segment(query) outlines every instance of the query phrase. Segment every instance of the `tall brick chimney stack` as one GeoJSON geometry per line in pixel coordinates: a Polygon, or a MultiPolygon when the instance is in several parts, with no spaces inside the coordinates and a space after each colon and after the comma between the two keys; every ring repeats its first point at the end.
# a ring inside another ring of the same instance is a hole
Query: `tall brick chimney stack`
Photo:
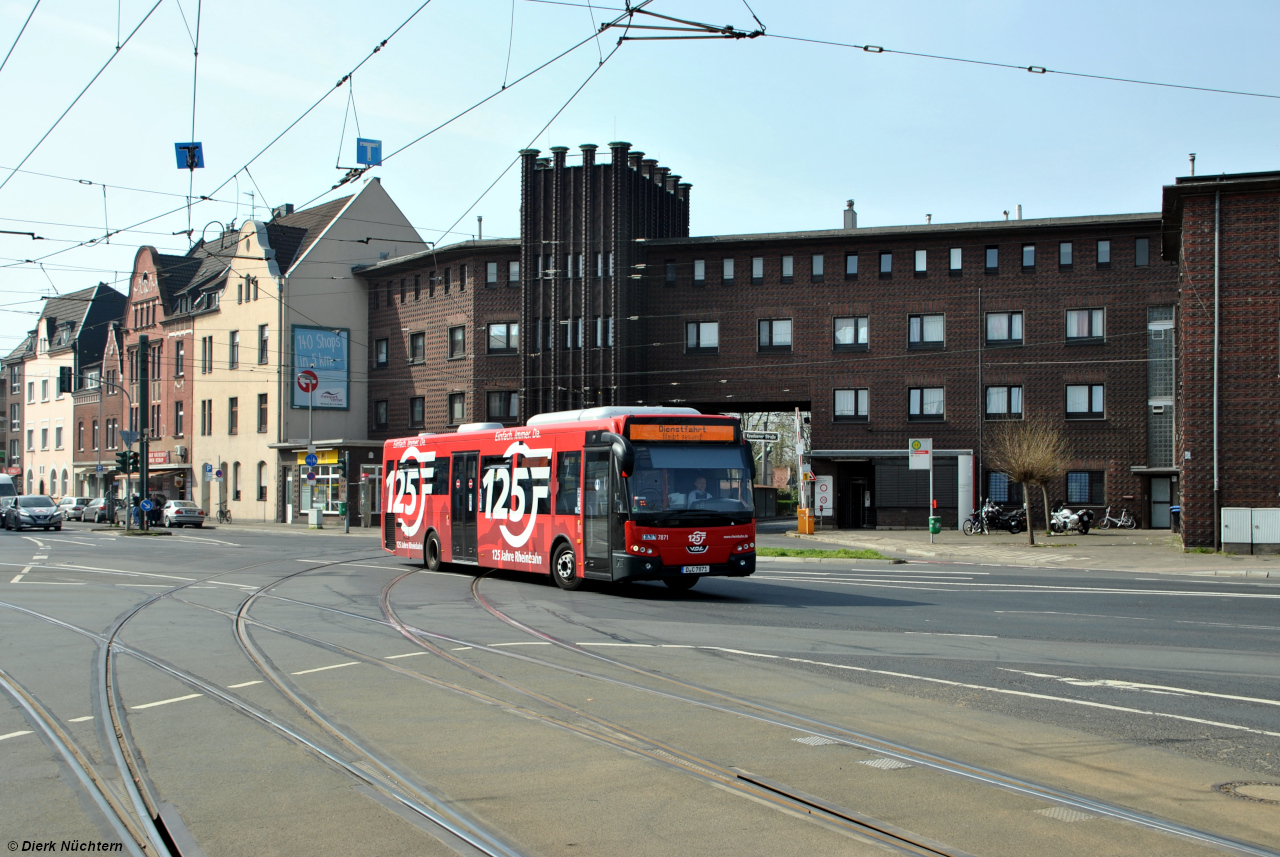
{"type": "Polygon", "coordinates": [[[581,144],[579,147],[582,152],[583,167],[593,167],[595,163],[595,155],[598,148],[597,144],[581,144]]]}
{"type": "Polygon", "coordinates": [[[645,153],[639,150],[636,150],[629,153],[628,160],[629,167],[638,172],[641,170],[641,165],[643,157],[645,153]]]}
{"type": "Polygon", "coordinates": [[[652,181],[654,177],[658,162],[656,159],[643,159],[641,162],[641,171],[644,177],[652,181]]]}

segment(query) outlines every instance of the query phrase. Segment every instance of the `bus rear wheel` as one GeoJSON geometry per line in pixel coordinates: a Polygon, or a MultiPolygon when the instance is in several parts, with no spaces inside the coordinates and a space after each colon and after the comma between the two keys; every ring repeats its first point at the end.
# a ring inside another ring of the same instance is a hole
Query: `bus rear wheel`
{"type": "Polygon", "coordinates": [[[432,571],[438,571],[442,565],[441,556],[441,546],[438,535],[433,531],[428,535],[423,552],[423,560],[425,569],[432,571]]]}
{"type": "Polygon", "coordinates": [[[667,587],[677,591],[687,591],[691,589],[698,583],[699,577],[693,576],[685,576],[681,577],[664,577],[663,581],[667,587]]]}
{"type": "Polygon", "coordinates": [[[562,589],[569,591],[578,589],[583,584],[583,579],[578,573],[576,558],[573,550],[569,545],[565,544],[559,547],[554,554],[552,562],[551,575],[556,584],[562,589]]]}

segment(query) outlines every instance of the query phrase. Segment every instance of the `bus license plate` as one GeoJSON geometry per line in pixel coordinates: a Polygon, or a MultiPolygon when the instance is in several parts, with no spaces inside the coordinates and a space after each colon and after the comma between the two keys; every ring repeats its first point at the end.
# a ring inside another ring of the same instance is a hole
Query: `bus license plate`
{"type": "Polygon", "coordinates": [[[682,566],[682,573],[687,574],[706,574],[710,572],[710,565],[698,565],[696,566],[682,566]]]}

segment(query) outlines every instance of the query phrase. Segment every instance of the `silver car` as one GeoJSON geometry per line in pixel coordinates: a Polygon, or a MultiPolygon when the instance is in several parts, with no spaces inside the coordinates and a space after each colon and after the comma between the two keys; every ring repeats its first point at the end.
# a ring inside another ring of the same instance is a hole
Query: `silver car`
{"type": "Polygon", "coordinates": [[[162,512],[162,519],[165,527],[188,526],[203,527],[205,512],[194,501],[184,500],[170,500],[165,503],[162,512]]]}
{"type": "Polygon", "coordinates": [[[70,497],[63,497],[58,504],[58,510],[62,513],[64,520],[77,520],[82,521],[85,508],[90,504],[92,498],[70,497]]]}
{"type": "Polygon", "coordinates": [[[46,529],[61,530],[63,518],[52,498],[46,495],[23,495],[18,497],[14,503],[5,510],[4,521],[4,528],[18,530],[39,527],[46,529]]]}

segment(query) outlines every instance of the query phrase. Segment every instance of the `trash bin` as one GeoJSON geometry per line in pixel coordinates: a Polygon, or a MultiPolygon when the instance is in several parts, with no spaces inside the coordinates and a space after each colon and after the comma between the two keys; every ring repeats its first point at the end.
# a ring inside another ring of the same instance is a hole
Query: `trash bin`
{"type": "Polygon", "coordinates": [[[931,534],[939,534],[941,530],[941,520],[939,516],[930,516],[928,520],[928,529],[931,534]]]}
{"type": "Polygon", "coordinates": [[[1170,527],[1172,532],[1176,533],[1180,532],[1180,505],[1172,505],[1170,508],[1170,527]]]}

